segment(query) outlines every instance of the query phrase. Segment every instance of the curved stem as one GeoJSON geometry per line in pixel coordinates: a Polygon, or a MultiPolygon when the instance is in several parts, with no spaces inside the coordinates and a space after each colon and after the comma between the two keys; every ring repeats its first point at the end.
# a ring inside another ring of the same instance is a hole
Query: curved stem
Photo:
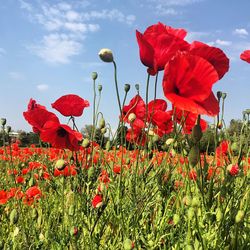
{"type": "Polygon", "coordinates": [[[122,110],[121,103],[120,99],[118,86],[117,73],[117,67],[115,61],[113,61],[114,69],[114,73],[115,83],[117,98],[120,111],[120,114],[122,114],[122,110]]]}

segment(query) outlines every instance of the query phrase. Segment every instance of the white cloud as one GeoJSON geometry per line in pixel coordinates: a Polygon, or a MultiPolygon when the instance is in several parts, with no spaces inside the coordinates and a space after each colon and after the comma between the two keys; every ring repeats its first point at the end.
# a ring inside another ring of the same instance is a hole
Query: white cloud
{"type": "Polygon", "coordinates": [[[153,3],[161,4],[167,6],[184,6],[192,4],[197,3],[204,1],[205,0],[147,0],[150,2],[155,2],[153,3]]]}
{"type": "Polygon", "coordinates": [[[156,14],[161,15],[176,15],[180,14],[180,12],[172,8],[169,8],[161,4],[158,4],[156,7],[156,14]]]}
{"type": "Polygon", "coordinates": [[[233,33],[233,34],[238,35],[242,37],[244,37],[248,35],[248,31],[246,29],[242,28],[238,28],[234,30],[233,33]]]}
{"type": "Polygon", "coordinates": [[[69,63],[72,56],[77,55],[80,53],[82,47],[80,43],[74,40],[70,39],[70,37],[64,34],[59,34],[55,33],[44,37],[40,45],[33,45],[28,48],[35,54],[47,62],[55,64],[60,64],[58,63],[64,64],[69,63]]]}
{"type": "Polygon", "coordinates": [[[2,55],[6,54],[6,51],[2,48],[0,46],[0,56],[4,56],[2,55]]]}
{"type": "Polygon", "coordinates": [[[23,74],[19,72],[17,72],[11,71],[13,72],[9,72],[9,77],[14,80],[23,80],[24,78],[23,74]]]}
{"type": "Polygon", "coordinates": [[[186,40],[189,42],[197,41],[198,40],[202,40],[202,39],[207,37],[211,35],[209,32],[200,32],[194,31],[190,31],[187,33],[186,40]]]}
{"type": "Polygon", "coordinates": [[[89,1],[77,1],[61,2],[52,4],[48,1],[36,1],[37,5],[31,5],[23,0],[20,0],[21,8],[28,10],[30,20],[41,25],[45,30],[45,34],[39,42],[34,44],[28,45],[27,48],[42,59],[49,63],[62,64],[69,63],[72,56],[80,54],[82,50],[84,38],[91,33],[96,32],[100,29],[100,25],[97,22],[97,20],[107,20],[121,22],[129,25],[133,24],[136,18],[134,15],[127,15],[117,9],[106,10],[108,9],[98,10],[86,11],[85,7],[89,6],[89,1]]]}
{"type": "Polygon", "coordinates": [[[48,90],[49,86],[46,84],[40,84],[36,86],[39,91],[44,91],[48,90]]]}
{"type": "Polygon", "coordinates": [[[215,45],[224,46],[228,46],[232,45],[232,42],[230,41],[222,40],[218,39],[215,41],[215,45]]]}

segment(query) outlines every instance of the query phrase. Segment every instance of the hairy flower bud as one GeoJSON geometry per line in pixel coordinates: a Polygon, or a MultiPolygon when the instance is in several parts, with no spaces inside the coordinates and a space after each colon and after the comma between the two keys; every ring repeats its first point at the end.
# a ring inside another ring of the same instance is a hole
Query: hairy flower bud
{"type": "Polygon", "coordinates": [[[111,144],[109,140],[108,140],[105,146],[106,151],[107,150],[110,150],[111,144]]]}
{"type": "Polygon", "coordinates": [[[90,144],[89,139],[87,138],[85,138],[82,143],[82,147],[87,148],[90,144]]]}
{"type": "Polygon", "coordinates": [[[189,162],[192,167],[194,167],[199,161],[199,156],[200,152],[199,151],[199,147],[196,145],[194,145],[191,149],[188,156],[189,162]]]}
{"type": "Polygon", "coordinates": [[[98,86],[98,91],[101,92],[102,90],[102,85],[100,83],[98,86]]]}
{"type": "Polygon", "coordinates": [[[217,91],[217,98],[219,101],[222,96],[222,92],[221,91],[217,91]]]}
{"type": "Polygon", "coordinates": [[[139,84],[135,84],[135,87],[138,92],[139,90],[139,84]]]}
{"type": "Polygon", "coordinates": [[[100,118],[99,123],[100,124],[98,124],[100,129],[104,128],[106,124],[105,125],[105,120],[102,116],[102,118],[100,118]]]}
{"type": "Polygon", "coordinates": [[[9,220],[10,218],[10,224],[16,224],[18,220],[19,217],[16,209],[13,209],[10,214],[9,220]]]}
{"type": "Polygon", "coordinates": [[[92,79],[95,80],[96,80],[98,76],[97,72],[92,72],[92,79]]]}
{"type": "Polygon", "coordinates": [[[6,118],[1,118],[0,121],[1,125],[4,126],[5,126],[7,121],[6,118]]]}
{"type": "Polygon", "coordinates": [[[237,223],[241,222],[244,218],[244,216],[245,214],[243,210],[239,210],[237,213],[236,217],[235,218],[235,222],[237,223]]]}
{"type": "Polygon", "coordinates": [[[113,59],[113,54],[111,50],[106,48],[104,48],[100,50],[99,55],[100,59],[105,62],[111,62],[115,61],[113,59]]]}
{"type": "Polygon", "coordinates": [[[222,99],[225,99],[227,97],[227,93],[222,93],[222,99]]]}
{"type": "Polygon", "coordinates": [[[125,239],[123,244],[124,250],[129,250],[133,249],[133,242],[129,239],[125,239]]]}
{"type": "Polygon", "coordinates": [[[129,114],[128,119],[130,123],[131,121],[131,123],[136,119],[136,115],[134,113],[130,113],[132,114],[129,114]]]}
{"type": "Polygon", "coordinates": [[[61,159],[57,160],[57,161],[55,165],[56,168],[60,171],[64,169],[68,164],[65,160],[61,159]]]}
{"type": "Polygon", "coordinates": [[[200,125],[198,124],[197,124],[193,127],[192,132],[192,138],[195,143],[199,142],[201,140],[202,136],[202,130],[200,125]]]}
{"type": "Polygon", "coordinates": [[[124,91],[127,92],[130,90],[130,84],[125,84],[124,87],[124,91]]]}

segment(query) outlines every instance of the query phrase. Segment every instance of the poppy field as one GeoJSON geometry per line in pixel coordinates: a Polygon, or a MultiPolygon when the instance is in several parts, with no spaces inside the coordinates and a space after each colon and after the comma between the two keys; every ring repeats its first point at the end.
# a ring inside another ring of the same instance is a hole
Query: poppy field
{"type": "MultiPolygon", "coordinates": [[[[93,88],[93,100],[87,100],[80,96],[72,93],[59,98],[51,104],[52,108],[68,119],[68,124],[62,124],[54,112],[31,98],[23,115],[40,139],[40,144],[22,147],[18,138],[14,140],[10,135],[11,130],[5,118],[0,119],[3,145],[0,150],[0,249],[126,249],[250,249],[250,165],[249,146],[240,139],[237,144],[229,139],[223,116],[226,94],[220,91],[213,93],[212,87],[230,70],[230,62],[226,54],[219,48],[196,41],[190,43],[185,40],[187,33],[184,29],[174,28],[161,23],[157,23],[147,28],[143,33],[136,31],[140,60],[146,68],[147,80],[145,86],[136,85],[134,90],[128,83],[122,86],[118,83],[115,57],[110,49],[100,49],[99,56],[102,61],[113,66],[114,74],[114,83],[119,113],[117,120],[118,125],[115,133],[103,115],[99,103],[103,89],[101,85],[96,86],[97,72],[92,72],[93,88]],[[88,138],[80,132],[75,118],[83,115],[85,109],[93,109],[93,121],[88,138]],[[210,129],[214,141],[203,150],[201,146],[202,136],[210,129]],[[208,124],[202,115],[215,117],[215,124],[208,124]],[[149,83],[154,85],[153,100],[149,100],[149,83]],[[136,92],[132,100],[127,100],[127,94],[132,91],[136,92]],[[157,98],[158,88],[165,95],[164,99],[157,98]],[[146,96],[141,96],[141,89],[145,87],[146,96]],[[97,130],[100,135],[100,140],[96,140],[97,130]],[[163,70],[163,79],[158,75],[163,70]],[[213,151],[208,150],[212,145],[213,151]]],[[[239,138],[248,136],[250,110],[245,110],[239,138]]],[[[244,61],[250,64],[250,49],[238,56],[244,61]]]]}

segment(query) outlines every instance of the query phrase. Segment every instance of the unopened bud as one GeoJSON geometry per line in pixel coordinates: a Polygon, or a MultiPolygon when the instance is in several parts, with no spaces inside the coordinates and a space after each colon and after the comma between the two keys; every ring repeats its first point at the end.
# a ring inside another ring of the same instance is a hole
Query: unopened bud
{"type": "Polygon", "coordinates": [[[222,99],[225,99],[227,97],[227,93],[222,93],[222,99]]]}
{"type": "Polygon", "coordinates": [[[99,55],[100,59],[105,62],[111,62],[115,61],[113,59],[113,54],[111,50],[106,48],[104,48],[100,50],[99,55]]]}
{"type": "Polygon", "coordinates": [[[131,121],[131,123],[136,119],[136,115],[134,113],[130,113],[132,114],[129,114],[128,119],[130,123],[131,121]]]}
{"type": "Polygon", "coordinates": [[[109,140],[108,140],[105,146],[106,151],[107,150],[110,150],[111,144],[109,140]]]}
{"type": "Polygon", "coordinates": [[[92,79],[95,80],[96,80],[98,76],[97,72],[92,72],[92,79]]]}
{"type": "Polygon", "coordinates": [[[125,84],[124,87],[125,92],[128,92],[130,89],[130,84],[125,84]]]}
{"type": "Polygon", "coordinates": [[[107,132],[107,127],[106,129],[105,127],[101,129],[101,133],[104,134],[107,132]]]}
{"type": "Polygon", "coordinates": [[[0,121],[1,125],[4,126],[5,126],[7,121],[6,118],[1,118],[0,121]]]}
{"type": "Polygon", "coordinates": [[[56,168],[60,171],[64,169],[68,164],[65,160],[61,159],[57,160],[57,161],[55,165],[56,168]]]}
{"type": "Polygon", "coordinates": [[[17,222],[19,217],[16,209],[13,209],[10,214],[10,218],[9,216],[10,220],[10,224],[16,224],[17,222]]]}
{"type": "Polygon", "coordinates": [[[138,92],[139,90],[139,84],[135,84],[135,87],[138,92]]]}
{"type": "Polygon", "coordinates": [[[131,240],[129,239],[125,239],[124,241],[123,248],[124,246],[124,250],[131,250],[133,248],[132,245],[133,244],[131,240]]]}
{"type": "Polygon", "coordinates": [[[198,124],[197,124],[193,127],[192,132],[192,138],[195,143],[197,143],[201,140],[202,136],[202,130],[200,125],[198,124]]]}
{"type": "Polygon", "coordinates": [[[102,85],[100,83],[98,86],[98,91],[101,92],[102,90],[102,85]]]}
{"type": "Polygon", "coordinates": [[[190,165],[193,167],[198,163],[199,159],[199,147],[196,145],[194,145],[191,149],[189,153],[188,158],[190,165]]]}
{"type": "Polygon", "coordinates": [[[7,126],[6,129],[6,133],[10,133],[11,131],[11,126],[7,126]]]}
{"type": "Polygon", "coordinates": [[[237,223],[241,222],[244,218],[244,216],[245,214],[243,210],[239,210],[237,213],[236,217],[235,218],[235,222],[237,223]]]}
{"type": "Polygon", "coordinates": [[[101,129],[105,127],[105,119],[102,117],[99,121],[99,128],[101,129]]]}
{"type": "Polygon", "coordinates": [[[222,92],[221,91],[217,91],[217,98],[219,101],[222,96],[222,92]]]}
{"type": "Polygon", "coordinates": [[[82,143],[82,147],[87,148],[90,144],[89,139],[87,138],[85,138],[82,143]]]}
{"type": "Polygon", "coordinates": [[[174,138],[168,138],[165,143],[166,145],[170,145],[171,144],[175,141],[174,138]]]}
{"type": "Polygon", "coordinates": [[[220,208],[219,207],[216,211],[216,218],[217,222],[220,222],[222,220],[223,216],[223,214],[220,208]]]}

